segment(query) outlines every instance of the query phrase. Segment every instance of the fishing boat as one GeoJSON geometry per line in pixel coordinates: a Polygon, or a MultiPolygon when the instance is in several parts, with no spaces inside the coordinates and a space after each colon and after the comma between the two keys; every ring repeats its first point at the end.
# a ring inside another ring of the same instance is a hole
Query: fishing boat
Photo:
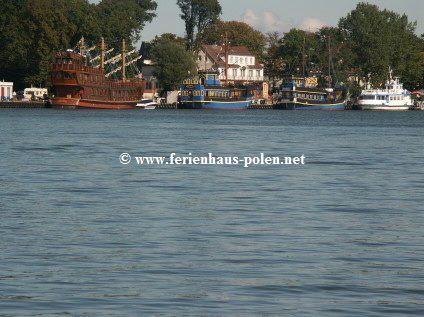
{"type": "Polygon", "coordinates": [[[357,99],[354,107],[363,110],[381,110],[398,111],[409,110],[415,107],[410,92],[403,88],[403,84],[399,82],[399,78],[391,78],[391,71],[390,76],[383,89],[371,89],[370,85],[368,85],[367,89],[363,90],[357,99]]]}
{"type": "Polygon", "coordinates": [[[51,101],[52,108],[70,109],[81,108],[114,109],[134,109],[142,97],[145,87],[146,82],[142,78],[141,73],[136,69],[134,78],[127,78],[127,67],[131,65],[135,67],[134,63],[142,57],[139,56],[131,60],[131,54],[135,53],[135,50],[127,53],[124,40],[122,47],[122,53],[105,61],[107,54],[111,53],[113,49],[106,50],[104,41],[102,38],[101,50],[101,54],[90,59],[89,52],[95,49],[96,47],[86,48],[84,44],[84,38],[82,38],[79,44],[80,48],[78,52],[74,50],[60,51],[56,53],[55,60],[51,70],[52,88],[54,95],[51,101]],[[122,65],[118,67],[116,64],[122,59],[122,65]],[[122,72],[118,77],[117,72],[122,72]]]}
{"type": "Polygon", "coordinates": [[[344,110],[347,97],[347,91],[341,87],[340,89],[330,88],[318,87],[318,79],[315,77],[310,77],[306,78],[302,77],[291,77],[284,78],[280,90],[277,103],[272,107],[275,109],[290,110],[344,110]]]}
{"type": "Polygon", "coordinates": [[[197,78],[191,78],[184,80],[181,86],[181,97],[178,107],[181,109],[223,109],[240,110],[247,109],[252,103],[255,87],[251,86],[239,85],[241,86],[227,85],[221,86],[218,72],[213,73],[206,73],[202,74],[197,78]]]}

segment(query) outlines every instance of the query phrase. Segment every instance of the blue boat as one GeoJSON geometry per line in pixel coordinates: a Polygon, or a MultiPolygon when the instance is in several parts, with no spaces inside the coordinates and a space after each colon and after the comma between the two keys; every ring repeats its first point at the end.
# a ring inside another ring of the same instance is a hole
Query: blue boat
{"type": "Polygon", "coordinates": [[[317,78],[313,77],[307,78],[301,78],[291,77],[283,80],[280,91],[277,103],[273,106],[274,109],[293,110],[344,110],[347,98],[347,93],[346,89],[329,88],[317,87],[317,78]]]}
{"type": "Polygon", "coordinates": [[[210,73],[200,74],[198,78],[191,78],[184,80],[181,86],[181,97],[178,107],[181,109],[208,109],[243,110],[248,108],[252,103],[254,94],[255,86],[247,86],[243,85],[237,86],[229,85],[225,86],[221,86],[218,72],[214,73],[210,73]]]}

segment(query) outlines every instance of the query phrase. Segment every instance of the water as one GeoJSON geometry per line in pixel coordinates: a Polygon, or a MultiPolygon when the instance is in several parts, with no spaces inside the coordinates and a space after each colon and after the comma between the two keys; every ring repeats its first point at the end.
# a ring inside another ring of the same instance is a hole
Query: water
{"type": "Polygon", "coordinates": [[[387,112],[213,111],[73,111],[2,109],[0,115],[0,316],[234,316],[424,316],[424,216],[423,212],[424,112],[387,112]],[[230,156],[306,156],[306,165],[259,165],[246,168],[241,165],[154,165],[120,164],[119,155],[126,152],[136,156],[203,155],[230,156]]]}

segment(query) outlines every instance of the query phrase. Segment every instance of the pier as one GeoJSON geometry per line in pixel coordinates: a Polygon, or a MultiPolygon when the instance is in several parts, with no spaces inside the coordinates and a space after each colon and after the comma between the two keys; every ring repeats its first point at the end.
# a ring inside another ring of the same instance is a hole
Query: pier
{"type": "Polygon", "coordinates": [[[44,108],[48,108],[48,103],[47,103],[43,101],[1,101],[0,104],[0,108],[18,108],[27,109],[44,108]]]}

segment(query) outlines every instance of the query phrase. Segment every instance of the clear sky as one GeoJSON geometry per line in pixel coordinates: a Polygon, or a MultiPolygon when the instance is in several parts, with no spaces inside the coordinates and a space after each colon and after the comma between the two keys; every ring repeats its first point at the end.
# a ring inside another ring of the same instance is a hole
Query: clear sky
{"type": "MultiPolygon", "coordinates": [[[[263,32],[276,31],[283,33],[294,27],[312,31],[326,25],[331,26],[336,26],[340,18],[345,16],[357,6],[358,0],[218,0],[222,7],[222,14],[221,19],[225,21],[242,21],[263,32]]],[[[157,35],[164,33],[173,33],[184,37],[184,23],[180,17],[180,9],[176,4],[177,0],[156,0],[158,7],[156,12],[157,16],[152,22],[146,25],[141,34],[142,41],[149,41],[157,35]]],[[[410,21],[418,21],[416,34],[420,35],[424,33],[424,0],[363,0],[366,2],[377,5],[382,9],[392,10],[400,14],[406,14],[410,21]]],[[[91,0],[90,2],[99,2],[99,0],[91,0]]]]}

